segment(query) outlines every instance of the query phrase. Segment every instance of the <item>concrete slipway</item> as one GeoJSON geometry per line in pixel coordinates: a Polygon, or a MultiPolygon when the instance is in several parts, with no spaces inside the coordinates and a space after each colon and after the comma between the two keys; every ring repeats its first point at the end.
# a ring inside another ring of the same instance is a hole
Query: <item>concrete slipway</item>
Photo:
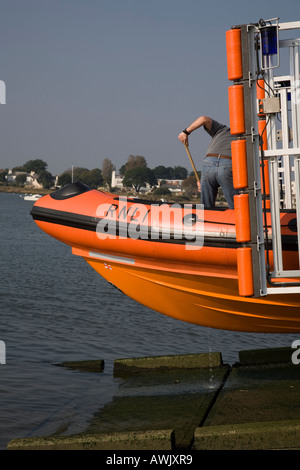
{"type": "MultiPolygon", "coordinates": [[[[120,393],[94,415],[84,433],[68,436],[53,436],[37,438],[15,439],[7,444],[7,450],[55,450],[59,449],[88,450],[199,450],[300,449],[300,365],[293,365],[291,358],[294,350],[290,348],[280,348],[249,351],[240,351],[239,362],[233,365],[223,364],[221,353],[211,353],[187,355],[150,357],[116,360],[114,364],[114,375],[121,377],[120,393]]],[[[102,361],[88,361],[72,366],[91,368],[95,365],[100,369],[104,366],[102,361]]]]}

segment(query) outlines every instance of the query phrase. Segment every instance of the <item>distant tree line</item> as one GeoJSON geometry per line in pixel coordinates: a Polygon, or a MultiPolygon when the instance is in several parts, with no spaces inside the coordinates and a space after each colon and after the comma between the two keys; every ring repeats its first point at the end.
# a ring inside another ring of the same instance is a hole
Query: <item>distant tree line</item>
{"type": "Polygon", "coordinates": [[[87,185],[92,188],[97,188],[103,186],[103,182],[104,182],[101,170],[98,168],[91,170],[84,168],[78,167],[74,167],[72,171],[72,169],[67,170],[59,176],[57,184],[60,186],[64,186],[72,182],[81,182],[87,185]]]}
{"type": "MultiPolygon", "coordinates": [[[[152,188],[157,186],[159,179],[161,188],[156,188],[157,194],[167,194],[168,192],[166,185],[167,180],[183,180],[183,185],[186,191],[193,191],[197,188],[196,179],[192,174],[189,177],[187,169],[181,166],[175,166],[175,167],[160,165],[151,170],[148,166],[145,157],[138,155],[129,155],[127,162],[123,164],[119,170],[120,175],[123,176],[123,186],[127,188],[134,188],[137,193],[147,184],[152,188]]],[[[109,158],[105,158],[102,163],[102,168],[97,168],[90,170],[83,167],[74,167],[66,170],[58,177],[57,186],[64,186],[68,183],[81,181],[92,188],[97,188],[107,185],[110,189],[111,185],[112,172],[116,169],[109,158]]],[[[47,189],[52,187],[54,178],[48,170],[48,164],[39,158],[34,160],[30,160],[22,166],[15,167],[11,170],[28,173],[33,172],[38,176],[38,181],[47,189]]],[[[21,186],[25,184],[26,180],[26,175],[20,173],[16,178],[16,183],[21,186]]],[[[0,182],[4,182],[8,170],[2,170],[0,173],[0,182]]]]}
{"type": "MultiPolygon", "coordinates": [[[[152,187],[157,185],[158,180],[184,180],[188,175],[187,169],[181,166],[171,167],[167,167],[160,165],[151,170],[148,166],[146,160],[143,156],[139,156],[129,155],[127,162],[119,168],[120,174],[124,177],[123,182],[123,186],[128,187],[134,187],[137,192],[139,192],[141,187],[146,185],[148,183],[152,187]]],[[[164,193],[161,189],[160,194],[164,193]]]]}

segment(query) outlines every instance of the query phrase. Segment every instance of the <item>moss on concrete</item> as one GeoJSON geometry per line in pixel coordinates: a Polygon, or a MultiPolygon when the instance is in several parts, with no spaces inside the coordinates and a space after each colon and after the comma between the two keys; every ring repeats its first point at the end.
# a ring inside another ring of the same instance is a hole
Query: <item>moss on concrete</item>
{"type": "Polygon", "coordinates": [[[191,369],[212,368],[222,366],[222,358],[220,353],[216,352],[211,353],[206,353],[183,355],[173,355],[155,356],[132,358],[117,359],[114,363],[114,374],[115,376],[132,373],[163,369],[167,370],[174,369],[184,369],[186,370],[191,369]]]}
{"type": "Polygon", "coordinates": [[[300,419],[300,367],[296,367],[288,364],[265,364],[267,365],[237,367],[233,367],[205,423],[205,426],[212,426],[230,424],[237,424],[257,422],[269,422],[296,419],[300,419]]]}
{"type": "Polygon", "coordinates": [[[194,450],[277,450],[300,449],[300,420],[291,420],[289,421],[284,421],[264,422],[229,425],[211,426],[207,427],[197,428],[195,432],[195,437],[193,446],[194,450]]]}
{"type": "Polygon", "coordinates": [[[204,420],[208,410],[212,405],[216,391],[220,387],[229,369],[229,365],[213,369],[171,370],[159,370],[130,375],[121,383],[120,394],[93,416],[87,432],[112,431],[147,430],[154,429],[174,429],[174,441],[176,448],[188,448],[192,442],[194,430],[204,420]]]}
{"type": "Polygon", "coordinates": [[[81,434],[70,436],[30,438],[24,439],[15,439],[9,442],[6,450],[171,450],[172,446],[172,430],[153,430],[151,431],[119,432],[103,434],[81,434]]]}

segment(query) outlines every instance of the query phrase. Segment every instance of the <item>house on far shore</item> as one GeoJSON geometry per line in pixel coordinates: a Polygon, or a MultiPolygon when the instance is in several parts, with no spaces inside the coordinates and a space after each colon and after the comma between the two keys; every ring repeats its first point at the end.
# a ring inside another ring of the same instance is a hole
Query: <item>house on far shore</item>
{"type": "MultiPolygon", "coordinates": [[[[156,187],[160,187],[161,186],[168,188],[172,193],[177,193],[181,194],[182,192],[182,184],[183,180],[177,179],[168,179],[166,180],[162,179],[158,179],[158,183],[156,187]]],[[[122,189],[123,187],[123,181],[124,177],[120,175],[116,175],[115,169],[112,173],[111,182],[111,187],[114,188],[122,189]]],[[[151,189],[149,185],[147,183],[145,188],[141,188],[141,192],[149,191],[151,189]]]]}
{"type": "Polygon", "coordinates": [[[158,179],[158,187],[163,187],[169,189],[172,193],[176,193],[181,194],[182,192],[182,184],[183,180],[179,179],[158,179]]]}
{"type": "Polygon", "coordinates": [[[25,175],[26,177],[25,185],[37,189],[42,189],[43,185],[42,184],[38,182],[38,176],[33,170],[29,173],[22,171],[15,171],[9,170],[7,175],[6,176],[6,180],[8,184],[14,184],[16,183],[16,179],[18,175],[25,175]]]}

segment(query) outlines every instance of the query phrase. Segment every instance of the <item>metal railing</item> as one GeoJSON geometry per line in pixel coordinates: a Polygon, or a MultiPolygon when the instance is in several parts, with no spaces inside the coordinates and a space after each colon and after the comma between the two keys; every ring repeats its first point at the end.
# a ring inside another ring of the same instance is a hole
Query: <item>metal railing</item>
{"type": "Polygon", "coordinates": [[[243,67],[245,117],[246,121],[246,137],[249,149],[247,153],[248,165],[248,186],[252,239],[254,291],[255,296],[284,293],[300,293],[300,256],[299,249],[295,251],[298,261],[298,269],[286,269],[284,265],[281,218],[282,211],[295,211],[295,230],[294,235],[299,248],[300,220],[300,111],[299,38],[280,38],[288,31],[295,30],[300,35],[300,22],[280,23],[277,19],[241,26],[241,36],[243,67]],[[263,56],[263,41],[262,32],[270,27],[274,36],[274,51],[263,56]],[[262,81],[266,97],[258,104],[256,85],[259,77],[262,81]],[[267,194],[262,168],[267,163],[269,169],[268,174],[269,194],[267,194]],[[264,117],[265,122],[263,131],[259,133],[259,122],[264,117]],[[271,231],[267,226],[267,213],[271,215],[271,231]],[[272,251],[272,271],[269,262],[272,251]],[[264,148],[263,141],[268,145],[264,148]]]}

